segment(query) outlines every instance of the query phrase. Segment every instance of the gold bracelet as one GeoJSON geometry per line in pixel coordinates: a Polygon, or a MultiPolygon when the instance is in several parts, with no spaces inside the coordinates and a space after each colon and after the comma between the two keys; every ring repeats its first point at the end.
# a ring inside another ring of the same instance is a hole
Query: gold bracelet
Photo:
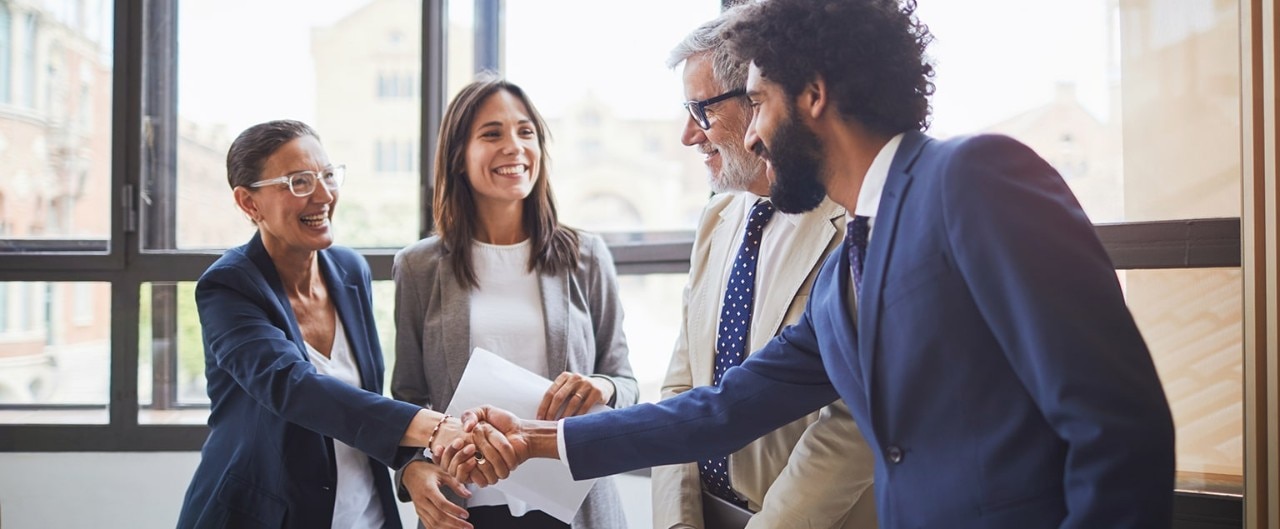
{"type": "Polygon", "coordinates": [[[452,416],[448,414],[444,414],[432,430],[428,438],[426,447],[428,450],[432,450],[432,445],[435,438],[442,425],[452,416]]]}

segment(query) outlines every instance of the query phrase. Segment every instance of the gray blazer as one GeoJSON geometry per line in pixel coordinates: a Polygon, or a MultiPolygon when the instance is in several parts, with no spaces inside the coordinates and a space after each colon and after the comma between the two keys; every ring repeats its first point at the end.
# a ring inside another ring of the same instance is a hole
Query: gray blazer
{"type": "MultiPolygon", "coordinates": [[[[456,280],[441,239],[431,236],[400,251],[394,258],[396,342],[396,359],[392,377],[392,395],[397,399],[441,411],[447,408],[471,355],[469,297],[471,292],[456,280]]],[[[610,252],[598,236],[580,232],[579,264],[574,272],[540,276],[548,353],[548,378],[553,379],[565,370],[609,379],[616,389],[612,406],[623,407],[637,403],[638,387],[631,370],[622,323],[623,317],[615,269],[610,252]]],[[[627,527],[621,501],[612,480],[602,478],[592,489],[571,525],[576,529],[599,529],[627,527]]],[[[402,489],[401,500],[408,500],[402,489]]]]}

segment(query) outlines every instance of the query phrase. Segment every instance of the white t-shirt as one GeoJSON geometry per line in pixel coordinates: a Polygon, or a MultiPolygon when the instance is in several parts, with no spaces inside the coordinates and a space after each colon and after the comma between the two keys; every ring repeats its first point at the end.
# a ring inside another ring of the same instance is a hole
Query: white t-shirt
{"type": "MultiPolygon", "coordinates": [[[[333,440],[337,472],[336,494],[332,524],[332,529],[373,528],[383,526],[384,514],[375,490],[368,455],[338,440],[333,440]]],[[[361,387],[360,375],[341,321],[335,314],[335,335],[330,356],[326,357],[305,341],[308,356],[319,374],[335,378],[355,387],[361,387]]]]}
{"type": "MultiPolygon", "coordinates": [[[[543,311],[539,274],[528,270],[531,242],[527,240],[513,245],[495,245],[476,241],[473,246],[472,260],[479,286],[470,293],[470,338],[472,347],[482,347],[534,373],[546,377],[548,369],[545,315],[543,311]]],[[[473,496],[466,501],[469,506],[507,505],[513,516],[522,516],[531,510],[527,504],[490,487],[483,488],[468,486],[473,496]]]]}

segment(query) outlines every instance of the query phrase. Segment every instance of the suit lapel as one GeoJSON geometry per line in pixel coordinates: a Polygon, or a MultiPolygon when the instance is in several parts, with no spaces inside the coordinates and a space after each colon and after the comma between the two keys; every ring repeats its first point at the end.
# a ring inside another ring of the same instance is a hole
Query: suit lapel
{"type": "Polygon", "coordinates": [[[320,268],[336,311],[336,315],[341,321],[354,358],[359,368],[362,387],[369,391],[377,391],[374,362],[368,346],[370,342],[362,321],[357,284],[359,278],[355,277],[333,260],[327,251],[320,251],[318,256],[320,268]]]}
{"type": "Polygon", "coordinates": [[[918,156],[927,138],[921,133],[912,131],[905,134],[892,163],[882,193],[867,252],[867,261],[864,267],[862,293],[859,300],[858,321],[861,330],[858,343],[859,355],[864,382],[864,388],[870,403],[876,352],[873,346],[876,342],[887,259],[892,250],[901,206],[913,178],[909,171],[912,164],[918,156]]]}
{"type": "MultiPolygon", "coordinates": [[[[844,216],[840,206],[825,198],[816,212],[795,217],[798,223],[790,239],[775,246],[776,251],[782,252],[788,258],[773,261],[780,269],[771,272],[766,284],[756,284],[757,293],[769,290],[771,294],[762,297],[765,301],[756,312],[760,320],[753,323],[753,331],[750,338],[752,351],[760,348],[779,331],[792,302],[815,265],[820,264],[824,253],[837,232],[834,223],[844,216]]],[[[785,219],[776,217],[771,222],[790,222],[785,219]]]]}
{"type": "Polygon", "coordinates": [[[713,380],[713,366],[715,358],[722,299],[725,282],[725,263],[732,259],[742,236],[735,229],[744,215],[741,199],[734,199],[720,211],[718,222],[709,235],[710,248],[703,264],[705,268],[702,286],[696,294],[705,300],[700,304],[692,299],[693,309],[689,311],[689,332],[702,334],[703,340],[690,340],[691,378],[695,385],[710,385],[713,380]]]}
{"type": "Polygon", "coordinates": [[[280,311],[287,321],[289,337],[296,344],[299,355],[306,361],[310,361],[302,334],[298,326],[297,319],[287,295],[283,289],[282,281],[275,266],[262,242],[260,233],[256,233],[246,247],[246,254],[260,271],[275,297],[280,311]]]}
{"type": "Polygon", "coordinates": [[[567,327],[569,307],[567,294],[569,290],[569,273],[562,272],[554,275],[546,274],[538,274],[545,321],[548,359],[546,377],[553,380],[561,373],[569,370],[568,360],[567,339],[568,331],[567,327]]]}

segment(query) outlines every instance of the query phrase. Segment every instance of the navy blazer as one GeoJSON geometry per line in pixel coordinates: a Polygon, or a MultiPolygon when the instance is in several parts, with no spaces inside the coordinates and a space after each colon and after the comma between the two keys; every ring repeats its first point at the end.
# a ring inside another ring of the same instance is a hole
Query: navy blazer
{"type": "Polygon", "coordinates": [[[690,461],[738,449],[751,440],[841,396],[876,454],[875,484],[881,528],[1168,528],[1171,522],[1174,464],[1174,434],[1169,408],[1148,351],[1128,310],[1111,263],[1092,226],[1061,177],[1029,148],[1005,136],[981,136],[938,141],[914,131],[905,135],[890,169],[871,239],[855,327],[847,300],[851,280],[847,251],[836,252],[824,263],[802,320],[725,375],[720,388],[699,388],[663,402],[566,420],[564,427],[567,456],[575,477],[584,478],[641,467],[690,461]]]}
{"type": "Polygon", "coordinates": [[[407,459],[413,450],[397,446],[419,407],[382,396],[384,363],[374,324],[368,264],[352,250],[336,246],[318,252],[319,267],[359,368],[362,389],[318,373],[310,362],[292,309],[275,268],[257,234],[248,244],[228,251],[203,274],[196,286],[196,297],[205,346],[207,389],[211,400],[210,434],[202,450],[202,457],[186,495],[178,523],[179,528],[318,528],[331,526],[337,477],[332,439],[339,440],[368,454],[375,485],[386,518],[385,528],[401,528],[387,467],[407,459]]]}

